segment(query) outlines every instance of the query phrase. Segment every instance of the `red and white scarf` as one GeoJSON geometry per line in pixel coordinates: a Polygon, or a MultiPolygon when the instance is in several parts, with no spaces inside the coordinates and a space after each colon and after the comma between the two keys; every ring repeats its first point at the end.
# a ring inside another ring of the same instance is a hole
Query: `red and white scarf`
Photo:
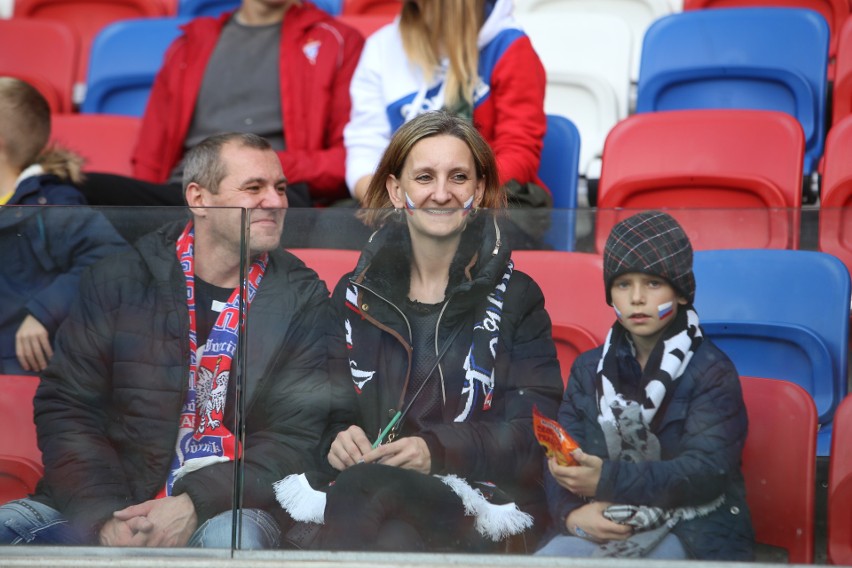
{"type": "MultiPolygon", "coordinates": [[[[240,287],[235,288],[224,308],[218,316],[204,346],[199,350],[197,343],[197,325],[194,274],[194,229],[191,220],[178,239],[176,249],[179,262],[186,278],[187,302],[190,323],[189,338],[191,352],[187,392],[180,418],[180,426],[172,468],[161,496],[171,495],[174,483],[184,475],[214,463],[233,461],[240,453],[240,444],[224,422],[228,383],[239,336],[240,314],[240,287]]],[[[252,264],[249,270],[247,282],[247,309],[256,294],[268,262],[268,253],[263,253],[252,264]]]]}

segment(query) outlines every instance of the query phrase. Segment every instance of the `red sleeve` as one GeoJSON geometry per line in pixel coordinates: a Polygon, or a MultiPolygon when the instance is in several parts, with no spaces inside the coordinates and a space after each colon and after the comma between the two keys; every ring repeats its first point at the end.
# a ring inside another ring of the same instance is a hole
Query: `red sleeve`
{"type": "Polygon", "coordinates": [[[494,135],[491,144],[496,156],[501,185],[512,178],[522,183],[538,180],[537,174],[546,126],[544,103],[546,80],[545,70],[528,37],[524,36],[510,46],[497,64],[492,75],[491,95],[494,99],[495,115],[494,135]]]}
{"type": "Polygon", "coordinates": [[[181,73],[180,64],[185,58],[184,54],[186,43],[185,36],[180,36],[168,49],[165,55],[163,65],[155,78],[143,118],[139,135],[132,159],[134,177],[155,183],[163,183],[167,180],[169,173],[179,158],[184,136],[177,137],[176,128],[176,111],[180,104],[178,98],[181,94],[181,89],[178,83],[181,73]]]}
{"type": "Polygon", "coordinates": [[[279,153],[284,172],[291,183],[304,182],[309,184],[313,200],[333,200],[350,197],[345,185],[345,151],[343,139],[343,130],[350,117],[351,102],[349,90],[351,79],[360,57],[364,42],[363,38],[357,31],[336,24],[337,29],[343,37],[341,62],[336,71],[330,92],[325,95],[330,98],[328,105],[329,111],[324,130],[324,147],[320,149],[289,149],[279,153]]]}

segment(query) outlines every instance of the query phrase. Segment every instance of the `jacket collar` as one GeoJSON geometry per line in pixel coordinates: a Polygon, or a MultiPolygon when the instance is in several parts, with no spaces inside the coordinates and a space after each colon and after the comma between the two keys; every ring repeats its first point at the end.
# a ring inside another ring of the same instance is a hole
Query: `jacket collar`
{"type": "MultiPolygon", "coordinates": [[[[332,18],[329,14],[320,9],[315,8],[312,4],[306,2],[300,5],[294,5],[289,8],[282,22],[283,29],[289,31],[294,26],[301,31],[307,30],[318,23],[326,21],[332,18]]],[[[227,11],[216,17],[197,18],[181,27],[188,34],[196,30],[203,30],[215,29],[217,34],[235,14],[237,10],[227,11]]]]}
{"type": "MultiPolygon", "coordinates": [[[[505,232],[500,226],[501,222],[493,212],[481,211],[465,230],[458,250],[451,265],[449,282],[446,297],[453,299],[447,314],[467,311],[473,304],[494,289],[504,272],[511,253],[504,237],[505,232]]],[[[410,239],[407,226],[390,220],[372,235],[363,250],[352,276],[352,281],[372,288],[399,305],[405,298],[409,287],[410,275],[410,239]]]]}

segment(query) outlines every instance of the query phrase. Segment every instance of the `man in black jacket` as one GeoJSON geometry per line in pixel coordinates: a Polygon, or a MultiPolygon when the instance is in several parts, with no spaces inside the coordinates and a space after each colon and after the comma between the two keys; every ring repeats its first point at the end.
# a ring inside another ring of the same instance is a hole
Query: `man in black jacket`
{"type": "Polygon", "coordinates": [[[44,373],[33,405],[45,472],[33,497],[0,507],[0,543],[76,543],[118,546],[231,546],[232,508],[241,506],[242,548],[276,547],[280,530],[267,510],[276,507],[271,484],[283,476],[310,468],[328,410],[326,353],[321,324],[329,293],[322,282],[297,259],[279,247],[287,199],[280,161],[265,140],[252,134],[221,134],[206,139],[187,154],[183,186],[193,219],[164,227],[140,239],[131,252],[98,264],[82,278],[80,298],[58,336],[55,357],[44,373]],[[241,488],[235,489],[234,478],[240,456],[243,463],[241,488]]]}

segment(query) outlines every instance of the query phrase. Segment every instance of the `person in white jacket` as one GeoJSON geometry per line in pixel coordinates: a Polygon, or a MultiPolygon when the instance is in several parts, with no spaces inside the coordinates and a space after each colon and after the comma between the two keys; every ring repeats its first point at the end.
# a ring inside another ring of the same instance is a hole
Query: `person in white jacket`
{"type": "Polygon", "coordinates": [[[352,196],[361,203],[380,158],[394,132],[404,123],[425,111],[444,108],[455,114],[471,118],[496,155],[501,185],[512,179],[521,184],[531,182],[544,187],[537,175],[546,124],[544,109],[545,71],[529,40],[512,16],[513,0],[405,0],[399,18],[370,36],[367,40],[350,87],[352,103],[351,119],[343,131],[346,154],[346,182],[352,196]]]}

